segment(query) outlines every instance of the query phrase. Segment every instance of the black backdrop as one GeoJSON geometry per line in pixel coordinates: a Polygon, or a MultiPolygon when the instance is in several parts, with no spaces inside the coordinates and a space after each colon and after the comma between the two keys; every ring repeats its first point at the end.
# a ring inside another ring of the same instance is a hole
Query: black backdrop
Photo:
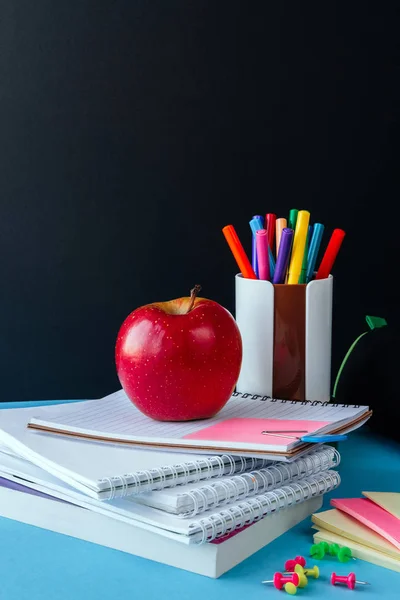
{"type": "Polygon", "coordinates": [[[119,326],[131,310],[145,303],[186,295],[195,282],[203,285],[203,294],[234,310],[234,264],[220,229],[232,222],[249,249],[248,219],[254,214],[272,212],[284,217],[292,207],[308,209],[330,231],[337,226],[348,233],[335,267],[334,371],[352,339],[364,329],[364,314],[385,316],[393,328],[397,327],[398,296],[394,289],[399,248],[398,221],[399,180],[398,175],[398,16],[395,3],[334,3],[142,0],[71,0],[63,2],[21,0],[0,3],[0,262],[1,268],[0,325],[1,400],[98,397],[114,391],[118,385],[114,364],[114,344],[119,326]]]}

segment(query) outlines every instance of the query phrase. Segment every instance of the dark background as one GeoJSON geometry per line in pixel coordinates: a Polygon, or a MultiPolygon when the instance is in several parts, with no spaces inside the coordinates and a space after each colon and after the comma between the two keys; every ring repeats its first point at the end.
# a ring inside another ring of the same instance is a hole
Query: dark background
{"type": "Polygon", "coordinates": [[[399,121],[398,3],[336,3],[140,0],[21,1],[0,3],[0,326],[1,400],[14,400],[98,397],[117,390],[113,348],[119,327],[131,310],[145,303],[186,295],[195,282],[203,285],[203,294],[234,310],[234,263],[220,229],[232,222],[249,250],[250,240],[248,221],[253,214],[271,212],[285,217],[291,207],[310,209],[312,221],[324,222],[327,233],[340,226],[348,232],[335,267],[333,373],[352,340],[365,329],[365,314],[385,316],[393,330],[398,327],[398,294],[393,288],[398,277],[399,121]]]}

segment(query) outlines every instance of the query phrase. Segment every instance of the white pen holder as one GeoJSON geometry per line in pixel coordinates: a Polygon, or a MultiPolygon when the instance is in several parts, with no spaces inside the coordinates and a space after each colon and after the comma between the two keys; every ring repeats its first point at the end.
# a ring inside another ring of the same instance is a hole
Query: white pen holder
{"type": "Polygon", "coordinates": [[[237,391],[270,396],[274,398],[297,400],[330,401],[332,328],[333,276],[306,284],[291,285],[281,284],[276,285],[267,281],[247,279],[238,274],[235,278],[235,290],[236,320],[242,337],[243,349],[243,357],[240,375],[236,387],[237,391]]]}

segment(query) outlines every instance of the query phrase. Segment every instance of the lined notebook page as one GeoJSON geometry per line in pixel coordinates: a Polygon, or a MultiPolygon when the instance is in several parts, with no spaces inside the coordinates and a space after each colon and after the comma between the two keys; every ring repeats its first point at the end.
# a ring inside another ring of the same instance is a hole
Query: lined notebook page
{"type": "Polygon", "coordinates": [[[212,440],[215,447],[238,443],[243,448],[255,447],[284,449],[292,447],[297,440],[261,435],[261,429],[291,429],[306,430],[311,433],[334,430],[334,428],[351,422],[368,412],[368,407],[313,403],[306,403],[258,398],[253,400],[244,395],[234,395],[216,417],[207,420],[175,423],[156,421],[145,416],[131,403],[124,392],[120,391],[102,400],[82,403],[66,413],[58,405],[47,411],[47,420],[32,418],[29,422],[30,426],[105,438],[141,442],[152,442],[173,444],[179,441],[180,446],[199,447],[206,440],[212,440]]]}

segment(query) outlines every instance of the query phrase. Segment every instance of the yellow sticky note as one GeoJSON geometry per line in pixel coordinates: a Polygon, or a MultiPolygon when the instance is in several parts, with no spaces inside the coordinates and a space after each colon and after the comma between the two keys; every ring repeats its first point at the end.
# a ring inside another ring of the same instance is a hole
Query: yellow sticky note
{"type": "Polygon", "coordinates": [[[362,492],[363,495],[388,512],[400,520],[400,493],[388,492],[362,492]]]}

